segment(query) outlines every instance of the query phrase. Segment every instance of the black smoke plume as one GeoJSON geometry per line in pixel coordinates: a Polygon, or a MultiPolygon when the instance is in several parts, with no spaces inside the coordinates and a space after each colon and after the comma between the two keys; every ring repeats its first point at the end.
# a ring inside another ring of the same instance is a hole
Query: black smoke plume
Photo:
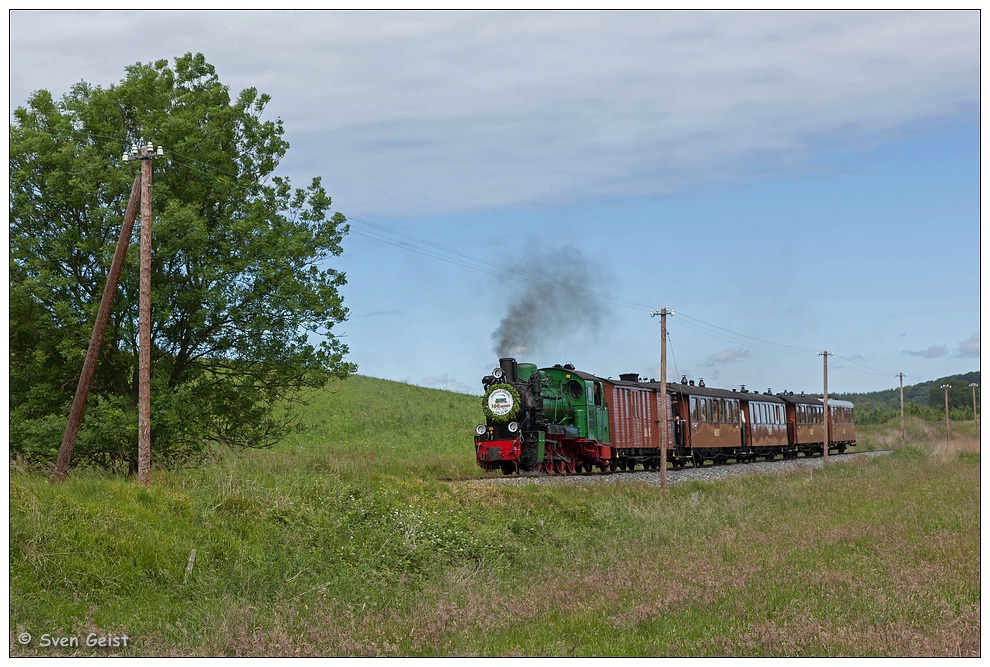
{"type": "Polygon", "coordinates": [[[518,357],[542,350],[563,355],[563,349],[555,349],[554,345],[574,341],[575,337],[596,337],[609,308],[602,277],[595,265],[574,248],[558,248],[553,251],[526,256],[507,270],[504,285],[519,287],[510,298],[508,311],[492,334],[493,350],[498,357],[518,357]]]}

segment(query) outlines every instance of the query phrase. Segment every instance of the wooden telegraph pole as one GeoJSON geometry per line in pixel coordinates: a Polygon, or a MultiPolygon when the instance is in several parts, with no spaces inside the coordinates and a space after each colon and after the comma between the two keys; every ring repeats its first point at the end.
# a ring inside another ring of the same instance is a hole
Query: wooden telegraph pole
{"type": "Polygon", "coordinates": [[[948,447],[950,440],[950,429],[949,414],[948,391],[951,385],[947,384],[940,386],[944,389],[945,405],[945,412],[946,434],[946,444],[948,447]]]}
{"type": "Polygon", "coordinates": [[[88,394],[92,381],[113,302],[138,210],[141,190],[141,177],[137,176],[134,182],[101,301],[93,331],[77,387],[69,418],[57,458],[55,470],[55,479],[62,480],[66,476],[81,422],[85,411],[88,394]]]}
{"type": "Polygon", "coordinates": [[[977,415],[976,389],[979,385],[977,383],[969,383],[972,390],[973,400],[974,424],[977,433],[979,433],[979,423],[977,415]]]}
{"type": "Polygon", "coordinates": [[[823,356],[824,364],[824,390],[823,394],[824,420],[823,466],[828,464],[828,458],[830,442],[830,418],[828,402],[828,370],[827,359],[830,354],[827,350],[823,350],[819,355],[823,356]]]}
{"type": "Polygon", "coordinates": [[[900,379],[900,409],[901,431],[901,435],[902,447],[905,443],[905,429],[904,408],[903,381],[904,373],[902,372],[897,375],[900,379]]]}
{"type": "MultiPolygon", "coordinates": [[[[139,326],[139,412],[138,473],[140,483],[147,488],[150,486],[150,459],[151,437],[150,413],[151,321],[151,265],[152,203],[151,199],[152,177],[152,160],[155,156],[153,144],[149,143],[141,149],[141,220],[140,253],[139,326]]],[[[157,155],[163,155],[163,149],[159,146],[157,155]]]]}
{"type": "Polygon", "coordinates": [[[666,316],[674,313],[666,308],[651,311],[651,317],[661,316],[661,346],[660,379],[661,388],[659,400],[660,456],[661,490],[666,490],[667,454],[668,420],[667,411],[666,368],[666,316]]]}

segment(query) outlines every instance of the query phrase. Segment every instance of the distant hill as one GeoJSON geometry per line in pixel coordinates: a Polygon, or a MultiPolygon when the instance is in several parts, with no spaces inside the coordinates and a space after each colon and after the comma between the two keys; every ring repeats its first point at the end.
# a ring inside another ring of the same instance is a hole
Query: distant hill
{"type": "MultiPolygon", "coordinates": [[[[950,384],[949,397],[950,419],[973,419],[973,395],[970,383],[981,384],[981,374],[979,370],[967,373],[948,376],[929,381],[904,386],[905,412],[931,418],[944,418],[944,391],[941,385],[950,384]]],[[[900,400],[899,387],[887,390],[862,393],[846,393],[832,394],[834,398],[851,401],[856,405],[857,421],[864,423],[880,423],[900,414],[900,400]]],[[[977,402],[980,397],[980,388],[977,386],[977,402]]]]}

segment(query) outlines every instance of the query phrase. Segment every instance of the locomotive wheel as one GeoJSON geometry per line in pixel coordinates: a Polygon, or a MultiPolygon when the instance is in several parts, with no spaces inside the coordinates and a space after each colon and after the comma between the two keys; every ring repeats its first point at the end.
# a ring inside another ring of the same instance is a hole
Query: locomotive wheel
{"type": "Polygon", "coordinates": [[[502,470],[503,475],[512,475],[515,471],[515,466],[511,463],[503,463],[501,467],[501,472],[502,470]]]}
{"type": "Polygon", "coordinates": [[[559,474],[565,474],[567,466],[565,461],[559,460],[554,462],[555,471],[559,474]]]}

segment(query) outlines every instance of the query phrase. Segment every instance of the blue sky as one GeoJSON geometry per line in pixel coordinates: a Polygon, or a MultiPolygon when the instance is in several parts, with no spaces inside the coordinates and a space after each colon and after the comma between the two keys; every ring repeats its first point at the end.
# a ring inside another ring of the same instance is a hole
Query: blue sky
{"type": "Polygon", "coordinates": [[[526,302],[526,290],[545,289],[527,320],[538,326],[512,345],[520,358],[542,365],[567,362],[604,377],[629,372],[658,376],[659,324],[650,307],[671,307],[669,379],[702,378],[710,385],[818,392],[822,381],[821,349],[828,349],[830,391],[870,391],[896,387],[898,371],[908,384],[980,368],[980,27],[978,11],[936,12],[165,12],[13,12],[10,16],[10,109],[41,87],[59,95],[80,79],[105,87],[122,79],[126,65],[201,51],[234,92],[252,85],[273,96],[267,115],[283,119],[291,149],[280,170],[300,186],[317,174],[353,227],[334,266],[348,274],[344,298],[352,317],[339,327],[362,374],[475,393],[499,357],[491,336],[514,305],[526,302]],[[154,39],[129,39],[139,31],[154,31],[154,39]]]}

